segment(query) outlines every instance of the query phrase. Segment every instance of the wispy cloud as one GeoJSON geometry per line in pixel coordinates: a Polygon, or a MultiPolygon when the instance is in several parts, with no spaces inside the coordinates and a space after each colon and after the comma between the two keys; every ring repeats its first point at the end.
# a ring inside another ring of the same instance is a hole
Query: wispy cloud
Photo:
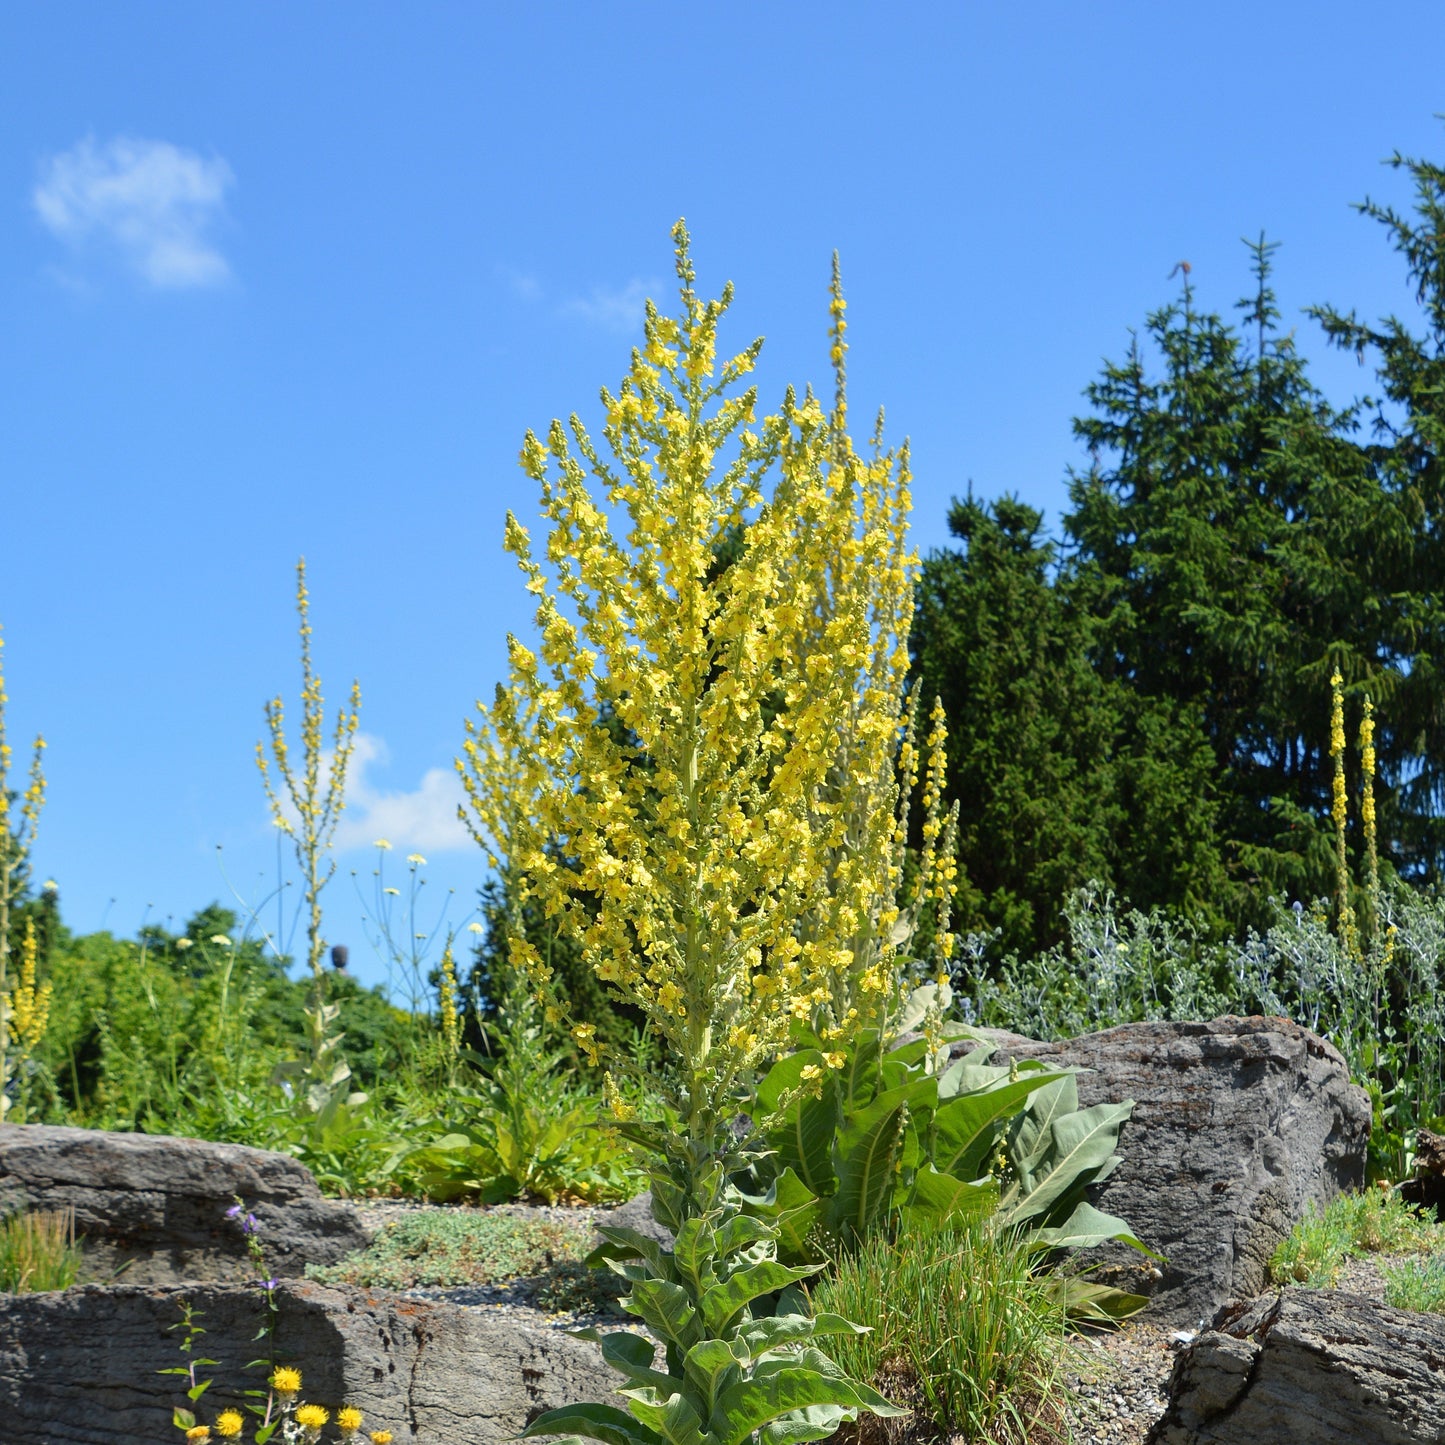
{"type": "Polygon", "coordinates": [[[624,334],[638,330],[644,313],[644,303],[649,296],[655,297],[662,291],[662,284],[654,278],[640,279],[634,278],[620,288],[595,287],[587,298],[571,298],[561,303],[558,309],[560,315],[573,318],[609,331],[624,334]]]}
{"type": "Polygon", "coordinates": [[[334,839],[338,850],[370,846],[377,838],[386,838],[395,848],[430,853],[474,847],[471,838],[457,817],[457,808],[464,798],[460,782],[452,768],[427,769],[416,788],[410,791],[388,791],[372,785],[367,772],[375,765],[384,765],[390,756],[382,738],[358,732],[348,773],[345,807],[334,839]]]}
{"type": "Polygon", "coordinates": [[[208,159],[167,142],[118,137],[100,144],[88,137],[69,150],[46,160],[32,198],[36,214],[53,235],[75,250],[98,245],[116,250],[127,265],[157,289],[183,289],[216,285],[230,277],[229,264],[207,235],[224,211],[225,194],[235,178],[225,160],[216,157],[208,159]]]}

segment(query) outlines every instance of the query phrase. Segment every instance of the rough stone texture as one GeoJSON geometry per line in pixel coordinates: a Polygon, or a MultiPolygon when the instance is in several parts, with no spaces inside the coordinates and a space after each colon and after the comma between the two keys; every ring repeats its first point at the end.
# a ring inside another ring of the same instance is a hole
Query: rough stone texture
{"type": "Polygon", "coordinates": [[[324,1199],[306,1167],[285,1155],[236,1145],[165,1136],[105,1132],[75,1128],[26,1125],[0,1127],[0,1212],[74,1207],[77,1233],[84,1236],[88,1271],[104,1278],[124,1266],[124,1280],[133,1283],[173,1283],[185,1280],[244,1279],[253,1274],[239,1226],[223,1214],[240,1195],[262,1224],[268,1267],[278,1277],[301,1275],[307,1262],[330,1263],[367,1244],[369,1237],[350,1208],[324,1199]]]}
{"type": "Polygon", "coordinates": [[[1392,1445],[1445,1440],[1445,1317],[1391,1309],[1380,1302],[1340,1291],[1291,1289],[1222,1310],[1212,1330],[1200,1336],[1177,1360],[1170,1383],[1170,1406],[1148,1437],[1152,1445],[1392,1445]]]}
{"type": "MultiPolygon", "coordinates": [[[[603,1364],[598,1349],[521,1312],[474,1310],[382,1292],[288,1280],[280,1287],[275,1359],[302,1369],[302,1398],[334,1408],[345,1402],[363,1409],[368,1429],[391,1429],[400,1445],[501,1445],[547,1408],[607,1397],[620,1379],[603,1364]]],[[[262,1349],[255,1337],[261,1313],[255,1289],[216,1284],[193,1287],[86,1286],[58,1293],[0,1297],[0,1437],[9,1445],[147,1445],[179,1435],[169,1422],[173,1405],[186,1403],[184,1378],[156,1373],[184,1362],[178,1348],[179,1301],[189,1299],[206,1331],[195,1352],[221,1362],[201,1372],[215,1382],[204,1398],[201,1418],[209,1424],[221,1409],[243,1403],[237,1391],[259,1385],[262,1370],[243,1371],[262,1349]]]]}
{"type": "Polygon", "coordinates": [[[1120,1139],[1121,1164],[1094,1196],[1098,1207],[1127,1219],[1141,1240],[1168,1258],[1154,1278],[1144,1257],[1119,1245],[1097,1253],[1107,1265],[1097,1277],[1150,1296],[1149,1318],[1195,1328],[1228,1301],[1254,1297],[1267,1287],[1267,1260],[1312,1203],[1322,1207],[1341,1190],[1362,1184],[1370,1117],[1368,1096],[1349,1081],[1345,1063],[1331,1044],[1284,1018],[1226,1017],[1203,1023],[1141,1022],[1051,1045],[997,1033],[998,1060],[1025,1057],[1091,1069],[1077,1080],[1081,1107],[1133,1098],[1137,1103],[1120,1139]]]}

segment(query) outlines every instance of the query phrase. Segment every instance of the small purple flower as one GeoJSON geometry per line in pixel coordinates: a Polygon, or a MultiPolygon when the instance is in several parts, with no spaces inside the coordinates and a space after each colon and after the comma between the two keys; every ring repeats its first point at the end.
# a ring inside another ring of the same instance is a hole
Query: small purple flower
{"type": "Polygon", "coordinates": [[[229,1207],[225,1212],[226,1219],[234,1219],[239,1218],[243,1211],[243,1207],[239,1202],[229,1207]]]}
{"type": "Polygon", "coordinates": [[[259,1224],[254,1214],[247,1213],[242,1223],[242,1229],[244,1234],[249,1235],[255,1234],[259,1232],[259,1224]]]}
{"type": "Polygon", "coordinates": [[[278,1287],[279,1282],[275,1277],[256,1281],[256,1287],[265,1291],[273,1291],[278,1287]]]}

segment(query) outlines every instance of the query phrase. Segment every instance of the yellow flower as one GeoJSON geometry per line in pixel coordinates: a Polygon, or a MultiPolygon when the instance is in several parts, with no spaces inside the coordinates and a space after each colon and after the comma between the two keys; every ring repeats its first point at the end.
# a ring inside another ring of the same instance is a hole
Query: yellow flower
{"type": "Polygon", "coordinates": [[[232,947],[232,941],[226,934],[218,934],[210,937],[209,942],[214,945],[227,948],[232,947]]]}
{"type": "Polygon", "coordinates": [[[240,1413],[234,1410],[225,1410],[218,1416],[215,1427],[217,1434],[224,1438],[235,1438],[241,1435],[243,1427],[243,1419],[240,1413]]]}
{"type": "Polygon", "coordinates": [[[380,838],[375,840],[373,846],[382,851],[391,850],[392,845],[386,838],[380,838]]]}
{"type": "Polygon", "coordinates": [[[185,950],[194,946],[194,941],[187,937],[183,937],[176,940],[175,944],[176,950],[185,950]]]}
{"type": "Polygon", "coordinates": [[[369,1438],[373,1445],[391,1445],[393,1438],[392,1432],[388,1430],[375,1431],[370,1433],[369,1438]]]}
{"type": "Polygon", "coordinates": [[[347,1439],[359,1430],[363,1421],[363,1413],[359,1408],[352,1406],[345,1406],[338,1411],[336,1423],[343,1439],[347,1439]]]}
{"type": "Polygon", "coordinates": [[[271,1387],[284,1402],[300,1391],[302,1379],[300,1371],[290,1367],[278,1367],[273,1372],[269,1381],[271,1387]]]}
{"type": "Polygon", "coordinates": [[[418,853],[415,852],[408,855],[406,861],[414,866],[425,866],[427,861],[426,858],[418,853]]]}
{"type": "Polygon", "coordinates": [[[209,1440],[211,1435],[210,1427],[205,1425],[196,1425],[186,1430],[186,1441],[191,1442],[204,1442],[209,1440]]]}
{"type": "Polygon", "coordinates": [[[302,1404],[295,1410],[295,1421],[306,1429],[319,1430],[326,1425],[330,1417],[328,1412],[324,1407],[313,1404],[302,1404]]]}

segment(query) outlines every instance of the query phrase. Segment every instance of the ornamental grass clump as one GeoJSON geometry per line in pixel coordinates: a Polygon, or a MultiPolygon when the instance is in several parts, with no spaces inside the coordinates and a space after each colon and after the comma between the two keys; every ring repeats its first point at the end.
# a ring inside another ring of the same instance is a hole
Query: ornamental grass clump
{"type": "MultiPolygon", "coordinates": [[[[673,229],[682,308],[675,320],[648,304],[644,340],[617,392],[604,391],[606,456],[576,417],[524,439],[521,464],[538,486],[549,531],[539,561],[528,531],[509,513],[504,538],[537,602],[538,650],[509,637],[510,678],[469,729],[461,762],[467,822],[520,903],[534,899],[616,995],[640,1010],[660,1042],[666,1122],[637,1120],[614,1092],[618,1131],[651,1151],[654,1212],[677,1236],[671,1252],[628,1230],[604,1230],[630,1291],[621,1303],[666,1343],[665,1369],[654,1368],[651,1343],[622,1331],[602,1338],[603,1355],[627,1377],[627,1410],[598,1404],[544,1414],[528,1433],[574,1432],[611,1442],[741,1444],[762,1434],[773,1445],[824,1437],[860,1409],[892,1411],[876,1390],[846,1376],[812,1339],[855,1329],[841,1318],[811,1318],[797,1284],[816,1271],[779,1264],[775,1225],[745,1214],[730,1178],[759,1154],[756,1142],[733,1131],[759,1066],[789,1046],[790,1031],[847,992],[884,995],[893,987],[886,945],[861,978],[852,942],[865,917],[888,913],[892,809],[850,840],[849,790],[894,771],[907,660],[905,614],[913,564],[906,545],[907,452],[858,455],[847,435],[842,380],[844,302],[835,278],[831,310],[838,397],[830,416],[811,393],[788,391],[778,412],[758,419],[756,389],[742,389],[762,342],[719,362],[717,329],[733,293],[706,303],[696,295],[686,228],[673,229]]],[[[539,950],[514,931],[511,961],[545,990],[548,970],[539,950]]],[[[573,1020],[572,1037],[593,1062],[603,1062],[594,1024],[573,1020]]],[[[840,1042],[863,1010],[833,1023],[840,1042]]]]}
{"type": "Polygon", "coordinates": [[[83,1251],[75,1236],[74,1208],[64,1210],[20,1213],[0,1221],[0,1293],[27,1293],[67,1289],[79,1279],[84,1263],[83,1251]]]}

